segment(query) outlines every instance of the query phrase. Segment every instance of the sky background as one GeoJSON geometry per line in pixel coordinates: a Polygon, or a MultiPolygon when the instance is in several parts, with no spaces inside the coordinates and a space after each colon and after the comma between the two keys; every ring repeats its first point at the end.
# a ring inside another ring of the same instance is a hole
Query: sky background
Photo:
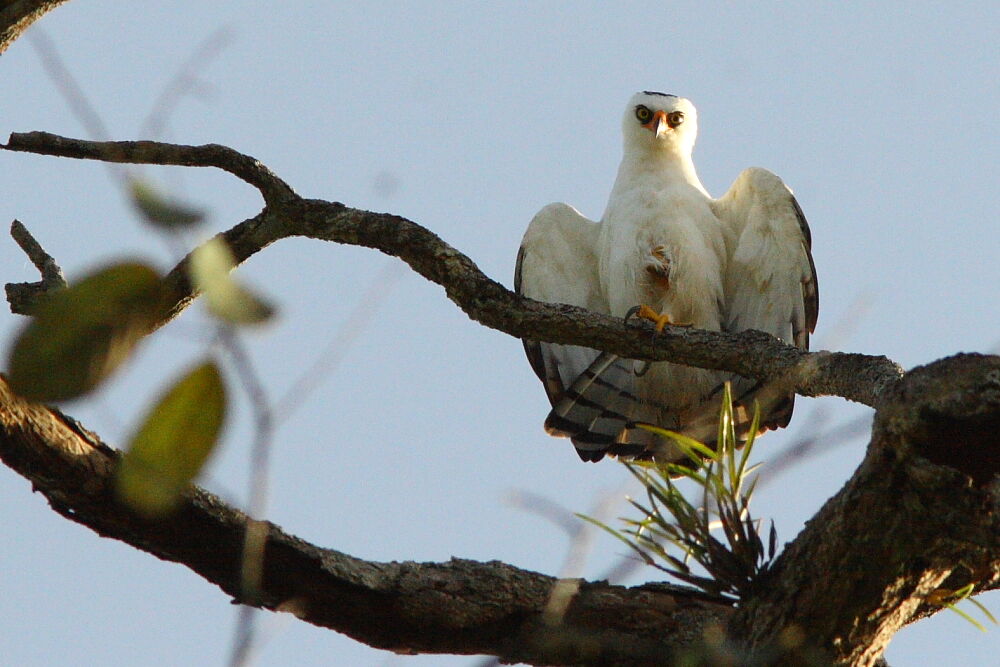
{"type": "MultiPolygon", "coordinates": [[[[142,129],[172,76],[208,41],[220,49],[197,68],[198,82],[172,109],[162,139],[185,143],[220,142],[261,159],[303,195],[403,215],[433,230],[508,287],[521,235],[535,211],[551,201],[568,201],[593,219],[601,216],[620,157],[620,116],[631,93],[645,88],[684,95],[698,105],[701,136],[694,155],[704,186],[719,197],[745,166],[769,167],[793,187],[811,225],[822,302],[814,348],[888,355],[907,369],[959,351],[995,351],[1000,343],[996,294],[1000,273],[996,212],[999,5],[995,3],[515,3],[286,3],[281,7],[234,0],[225,3],[72,1],[42,19],[0,58],[0,133],[41,130],[92,139],[41,64],[36,33],[44,31],[114,139],[154,138],[142,129]]],[[[549,438],[540,428],[549,405],[516,340],[470,321],[443,293],[395,260],[369,250],[298,239],[281,241],[251,259],[239,274],[279,304],[280,320],[246,339],[274,401],[332,349],[340,356],[318,387],[285,412],[274,443],[269,519],[308,541],[374,560],[496,559],[549,574],[561,573],[569,544],[564,531],[511,500],[518,493],[540,494],[572,511],[590,512],[595,504],[632,489],[618,463],[582,464],[567,441],[549,438]],[[375,318],[356,328],[359,303],[375,318]]],[[[54,514],[24,479],[0,469],[0,515],[6,536],[0,548],[0,640],[6,665],[224,665],[236,614],[225,595],[186,569],[95,534],[54,514]]],[[[0,223],[19,218],[74,279],[112,259],[141,256],[166,270],[178,255],[139,221],[104,164],[0,152],[0,223]]],[[[773,469],[799,438],[820,434],[819,451],[765,481],[755,500],[755,514],[773,519],[783,543],[849,478],[863,456],[866,434],[838,438],[840,425],[870,417],[871,410],[836,398],[799,399],[790,429],[761,439],[757,456],[773,469]]],[[[162,385],[205,354],[209,323],[198,305],[146,342],[135,362],[93,398],[68,405],[65,410],[120,447],[162,385]]],[[[395,656],[283,616],[260,615],[262,665],[474,665],[471,657],[395,656]]],[[[996,665],[1000,627],[984,635],[954,614],[945,612],[901,631],[886,652],[893,667],[937,664],[996,665]]],[[[143,174],[211,213],[204,234],[223,230],[260,210],[256,190],[213,169],[146,168],[143,174]]],[[[239,395],[222,449],[201,482],[235,504],[246,500],[251,412],[239,395]]],[[[0,241],[0,282],[36,281],[35,270],[10,238],[0,241]]],[[[580,575],[600,579],[623,555],[623,546],[596,535],[580,575]]],[[[6,349],[23,319],[0,314],[0,339],[6,349]]],[[[628,583],[661,579],[656,571],[640,570],[628,583]]],[[[979,598],[1000,613],[1000,594],[979,598]]]]}

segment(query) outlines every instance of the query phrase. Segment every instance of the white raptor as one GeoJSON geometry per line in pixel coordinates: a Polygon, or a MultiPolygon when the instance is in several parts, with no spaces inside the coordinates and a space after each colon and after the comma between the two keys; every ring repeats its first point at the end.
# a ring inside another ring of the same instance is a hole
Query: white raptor
{"type": "MultiPolygon", "coordinates": [[[[642,304],[644,317],[659,318],[658,326],[680,324],[715,331],[761,330],[807,350],[818,313],[818,290],[807,223],[789,188],[773,173],[756,167],[743,171],[722,199],[712,199],[700,182],[691,157],[697,134],[697,111],[689,99],[648,91],[633,95],[623,117],[624,152],[602,221],[596,224],[565,203],[549,204],[534,217],[523,239],[515,273],[515,290],[535,300],[571,304],[617,317],[642,304]]],[[[671,460],[679,456],[675,448],[635,425],[648,422],[712,444],[716,429],[721,383],[731,378],[744,422],[752,400],[760,402],[764,429],[787,426],[795,397],[787,388],[665,362],[648,364],[585,348],[527,341],[523,342],[533,368],[543,382],[553,408],[544,424],[551,435],[570,436],[582,460],[598,461],[607,453],[671,460]]]]}

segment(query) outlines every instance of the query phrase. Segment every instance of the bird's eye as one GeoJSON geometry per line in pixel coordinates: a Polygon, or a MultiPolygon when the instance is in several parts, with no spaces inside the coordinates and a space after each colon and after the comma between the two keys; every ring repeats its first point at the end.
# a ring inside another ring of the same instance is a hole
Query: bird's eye
{"type": "Polygon", "coordinates": [[[675,128],[684,122],[685,117],[683,112],[679,111],[675,111],[668,114],[667,119],[668,124],[671,128],[675,128]]]}
{"type": "Polygon", "coordinates": [[[638,105],[635,110],[635,114],[637,119],[643,124],[647,123],[651,120],[653,115],[650,109],[643,105],[638,105]]]}

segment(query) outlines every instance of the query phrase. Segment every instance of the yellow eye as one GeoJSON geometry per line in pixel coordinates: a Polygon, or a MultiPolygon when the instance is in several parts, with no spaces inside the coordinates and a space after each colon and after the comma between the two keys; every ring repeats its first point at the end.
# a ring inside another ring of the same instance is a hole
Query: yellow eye
{"type": "Polygon", "coordinates": [[[635,110],[635,115],[638,120],[643,124],[647,123],[651,120],[653,115],[650,109],[643,105],[638,105],[635,110]]]}
{"type": "Polygon", "coordinates": [[[667,118],[667,122],[670,127],[674,128],[678,126],[683,123],[685,117],[683,112],[679,111],[675,111],[668,114],[667,118]]]}

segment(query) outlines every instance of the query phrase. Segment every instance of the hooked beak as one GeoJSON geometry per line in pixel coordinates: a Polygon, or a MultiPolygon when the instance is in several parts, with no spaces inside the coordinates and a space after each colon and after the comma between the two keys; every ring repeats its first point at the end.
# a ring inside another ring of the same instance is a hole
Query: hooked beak
{"type": "Polygon", "coordinates": [[[657,138],[661,138],[664,134],[672,129],[667,120],[667,116],[666,112],[662,110],[658,110],[654,114],[651,120],[647,123],[643,125],[643,127],[652,131],[657,138]]]}

